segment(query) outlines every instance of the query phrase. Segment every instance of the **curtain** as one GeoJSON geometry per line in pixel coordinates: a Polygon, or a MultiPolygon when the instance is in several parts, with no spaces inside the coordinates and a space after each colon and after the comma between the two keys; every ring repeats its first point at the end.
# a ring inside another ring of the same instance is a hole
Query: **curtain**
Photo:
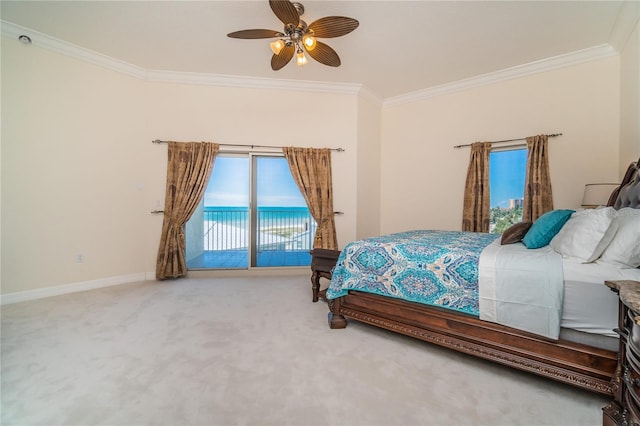
{"type": "Polygon", "coordinates": [[[471,145],[470,159],[467,174],[464,195],[462,230],[470,232],[489,232],[490,214],[489,162],[489,156],[491,148],[491,142],[476,142],[471,145]]]}
{"type": "Polygon", "coordinates": [[[185,243],[184,226],[195,210],[203,197],[219,148],[218,144],[203,142],[192,142],[188,143],[168,142],[168,153],[167,177],[165,198],[164,217],[156,267],[156,279],[161,280],[168,278],[178,278],[186,275],[185,243]]]}
{"type": "Polygon", "coordinates": [[[313,249],[320,248],[334,250],[338,249],[334,218],[331,170],[331,150],[326,148],[321,149],[309,148],[283,147],[283,153],[288,162],[291,173],[306,202],[312,216],[318,225],[314,240],[313,249]]]}
{"type": "Polygon", "coordinates": [[[553,210],[552,190],[549,169],[548,137],[545,135],[539,135],[526,138],[528,153],[526,169],[526,178],[523,211],[523,216],[522,220],[532,222],[547,211],[553,210]]]}

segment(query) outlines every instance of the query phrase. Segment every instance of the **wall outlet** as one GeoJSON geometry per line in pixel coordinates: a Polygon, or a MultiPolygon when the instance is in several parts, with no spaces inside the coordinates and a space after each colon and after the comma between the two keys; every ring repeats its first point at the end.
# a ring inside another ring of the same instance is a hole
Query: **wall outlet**
{"type": "Polygon", "coordinates": [[[76,257],[76,263],[83,263],[85,261],[85,257],[84,254],[77,254],[76,257]]]}

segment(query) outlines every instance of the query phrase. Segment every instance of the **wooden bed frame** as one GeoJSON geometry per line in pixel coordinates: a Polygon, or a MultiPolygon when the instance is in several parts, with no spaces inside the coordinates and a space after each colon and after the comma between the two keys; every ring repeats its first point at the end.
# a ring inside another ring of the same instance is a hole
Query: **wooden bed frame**
{"type": "Polygon", "coordinates": [[[563,340],[552,340],[515,329],[484,321],[472,316],[435,307],[362,292],[350,291],[348,295],[330,301],[329,325],[333,329],[346,327],[346,318],[352,319],[413,337],[448,348],[563,382],[605,395],[611,395],[611,380],[617,365],[617,353],[563,340]]]}
{"type": "MultiPolygon", "coordinates": [[[[621,376],[616,372],[618,364],[617,352],[563,340],[554,340],[501,325],[481,320],[474,316],[441,308],[363,292],[351,291],[345,296],[329,301],[329,324],[332,329],[346,328],[348,318],[413,337],[474,356],[482,358],[605,395],[612,395],[612,378],[621,376]]],[[[634,162],[629,168],[619,189],[628,184],[640,187],[640,176],[633,181],[638,168],[634,162]]]]}

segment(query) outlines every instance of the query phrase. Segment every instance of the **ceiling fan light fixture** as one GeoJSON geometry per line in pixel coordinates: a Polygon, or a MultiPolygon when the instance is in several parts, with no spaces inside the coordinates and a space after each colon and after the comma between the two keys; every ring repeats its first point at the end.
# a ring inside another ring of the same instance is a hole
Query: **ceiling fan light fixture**
{"type": "Polygon", "coordinates": [[[274,54],[277,55],[279,54],[281,50],[285,47],[285,43],[281,38],[270,43],[270,47],[274,54]]]}
{"type": "Polygon", "coordinates": [[[293,59],[298,66],[304,66],[308,61],[305,52],[313,59],[327,66],[338,67],[341,63],[339,56],[329,45],[315,39],[340,37],[350,33],[360,25],[356,19],[342,16],[328,16],[315,20],[310,25],[300,18],[304,12],[304,7],[300,3],[289,0],[268,0],[270,8],[277,18],[284,24],[283,32],[267,29],[250,29],[235,31],[227,34],[228,37],[243,39],[276,39],[270,43],[270,47],[274,54],[271,59],[271,67],[275,72],[281,69],[293,59]]]}
{"type": "Polygon", "coordinates": [[[316,46],[317,43],[315,37],[314,37],[310,35],[305,35],[303,38],[303,43],[306,49],[309,50],[313,50],[316,46]]]}
{"type": "Polygon", "coordinates": [[[299,48],[297,51],[296,60],[296,65],[301,66],[303,66],[308,63],[308,61],[303,51],[299,48]]]}

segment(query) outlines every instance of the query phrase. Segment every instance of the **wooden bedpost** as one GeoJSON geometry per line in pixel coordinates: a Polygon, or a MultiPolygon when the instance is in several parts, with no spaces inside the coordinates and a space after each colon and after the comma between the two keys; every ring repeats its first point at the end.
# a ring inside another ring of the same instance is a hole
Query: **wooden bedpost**
{"type": "Polygon", "coordinates": [[[347,322],[345,317],[339,314],[341,302],[342,297],[331,300],[328,300],[330,311],[328,314],[328,322],[331,329],[342,329],[346,328],[347,322]]]}

